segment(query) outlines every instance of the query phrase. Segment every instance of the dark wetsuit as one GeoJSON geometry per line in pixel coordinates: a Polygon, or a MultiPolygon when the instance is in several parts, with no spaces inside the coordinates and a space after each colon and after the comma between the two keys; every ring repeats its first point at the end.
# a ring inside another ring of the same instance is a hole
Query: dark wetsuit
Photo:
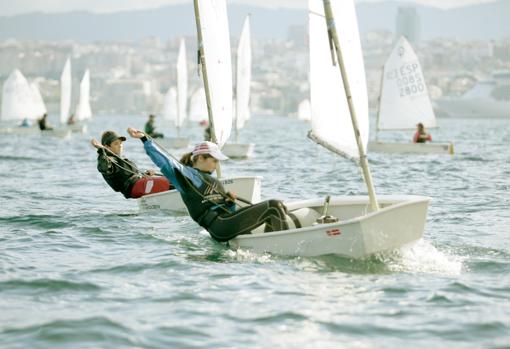
{"type": "Polygon", "coordinates": [[[238,235],[250,233],[254,229],[267,222],[267,227],[274,231],[287,229],[285,218],[285,209],[282,203],[276,200],[270,200],[236,210],[235,203],[229,200],[221,182],[209,174],[194,168],[186,166],[164,154],[151,140],[144,137],[142,139],[147,154],[180,193],[192,219],[207,230],[215,240],[223,242],[231,239],[238,235]]]}
{"type": "Polygon", "coordinates": [[[97,168],[105,180],[114,191],[122,193],[126,198],[131,198],[131,191],[136,181],[143,177],[139,171],[135,163],[125,158],[121,159],[112,155],[106,154],[106,151],[103,147],[97,150],[98,156],[98,163],[97,168]]]}

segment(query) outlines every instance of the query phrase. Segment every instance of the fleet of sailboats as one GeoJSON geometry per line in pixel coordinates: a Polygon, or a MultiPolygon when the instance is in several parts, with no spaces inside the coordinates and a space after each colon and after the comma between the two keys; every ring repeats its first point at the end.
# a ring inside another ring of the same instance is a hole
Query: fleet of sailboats
{"type": "Polygon", "coordinates": [[[388,130],[416,130],[417,124],[421,123],[427,128],[434,128],[438,126],[420,64],[418,58],[411,45],[404,37],[400,37],[385,64],[383,69],[376,128],[376,140],[369,143],[369,151],[423,153],[446,154],[453,154],[453,146],[451,142],[416,143],[408,142],[390,142],[378,140],[378,132],[388,130]]]}
{"type": "MultiPolygon", "coordinates": [[[[197,27],[197,33],[199,52],[199,61],[207,104],[208,119],[211,130],[212,141],[218,144],[220,148],[228,141],[232,127],[232,67],[230,53],[230,39],[226,0],[194,0],[195,15],[197,27]]],[[[218,165],[217,174],[227,191],[236,192],[239,196],[252,202],[260,201],[261,180],[259,176],[228,177],[222,178],[221,171],[218,165]]],[[[186,212],[185,206],[176,190],[142,196],[138,201],[141,209],[155,208],[186,212]]]]}
{"type": "Polygon", "coordinates": [[[353,258],[363,258],[373,254],[398,248],[422,238],[430,197],[401,195],[376,197],[365,151],[369,132],[368,102],[363,62],[355,9],[353,0],[332,1],[309,0],[310,71],[312,118],[312,130],[308,136],[330,151],[353,160],[361,167],[369,196],[342,196],[285,203],[298,222],[290,230],[262,233],[263,229],[250,234],[238,236],[229,242],[230,247],[287,255],[312,256],[335,254],[353,258]]]}

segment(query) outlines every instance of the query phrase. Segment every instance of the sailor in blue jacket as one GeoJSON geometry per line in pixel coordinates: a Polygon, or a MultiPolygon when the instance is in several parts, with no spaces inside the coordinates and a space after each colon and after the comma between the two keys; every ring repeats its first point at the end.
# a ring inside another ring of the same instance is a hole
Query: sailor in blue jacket
{"type": "Polygon", "coordinates": [[[243,208],[237,209],[234,194],[226,192],[221,182],[212,175],[219,161],[228,159],[220,150],[215,143],[205,141],[197,144],[192,152],[184,155],[181,161],[171,158],[158,148],[156,144],[142,132],[132,128],[128,128],[128,132],[131,136],[142,140],[146,152],[152,160],[160,169],[163,174],[175,187],[179,191],[192,219],[207,230],[214,239],[222,243],[242,234],[247,234],[262,224],[266,224],[266,231],[277,231],[289,229],[286,222],[286,208],[279,200],[269,200],[243,208]]]}

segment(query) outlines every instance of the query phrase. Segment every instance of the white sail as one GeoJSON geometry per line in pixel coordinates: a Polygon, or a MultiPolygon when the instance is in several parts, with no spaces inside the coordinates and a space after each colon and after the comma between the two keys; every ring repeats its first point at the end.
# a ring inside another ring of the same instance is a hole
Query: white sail
{"type": "Polygon", "coordinates": [[[250,100],[251,70],[251,42],[250,19],[248,15],[244,22],[238,46],[237,53],[236,80],[236,101],[235,110],[236,116],[235,125],[236,129],[241,129],[250,117],[250,110],[249,106],[250,100]]]}
{"type": "MultiPolygon", "coordinates": [[[[338,65],[333,65],[332,61],[323,5],[321,0],[309,0],[310,73],[311,104],[312,114],[312,135],[322,144],[338,153],[355,160],[359,159],[359,153],[349,110],[348,102],[345,93],[342,79],[338,65]]],[[[351,91],[354,108],[357,116],[358,125],[363,145],[366,150],[369,134],[368,101],[364,67],[354,2],[342,0],[331,2],[332,9],[339,41],[342,48],[344,62],[351,91]]]]}
{"type": "Polygon", "coordinates": [[[202,58],[205,62],[210,106],[211,109],[210,122],[215,128],[213,129],[217,144],[222,147],[228,139],[230,135],[232,127],[232,73],[230,39],[229,28],[226,4],[226,0],[195,0],[197,15],[200,19],[200,27],[197,28],[202,39],[201,45],[203,54],[202,58]]]}
{"type": "Polygon", "coordinates": [[[19,70],[15,69],[9,76],[5,82],[4,82],[2,94],[2,102],[1,121],[7,121],[22,120],[25,118],[34,119],[40,116],[36,114],[34,106],[34,97],[31,89],[26,79],[19,70]]]}
{"type": "Polygon", "coordinates": [[[191,95],[190,100],[189,120],[196,122],[202,122],[208,120],[208,114],[205,90],[204,88],[199,88],[191,95]]]}
{"type": "Polygon", "coordinates": [[[47,113],[47,109],[37,84],[33,82],[29,84],[32,94],[34,113],[34,118],[39,118],[43,116],[43,114],[47,113]]]}
{"type": "Polygon", "coordinates": [[[308,99],[303,99],[298,106],[298,118],[299,120],[310,121],[311,119],[311,109],[310,100],[308,99]]]}
{"type": "Polygon", "coordinates": [[[188,79],[187,72],[187,64],[186,53],[185,40],[181,39],[178,56],[177,63],[177,112],[176,127],[180,128],[186,120],[187,102],[188,79]]]}
{"type": "Polygon", "coordinates": [[[177,110],[177,91],[175,87],[170,87],[166,93],[164,97],[163,107],[161,113],[163,117],[163,119],[171,121],[175,123],[177,122],[178,111],[177,110]]]}
{"type": "Polygon", "coordinates": [[[427,127],[437,127],[436,120],[418,58],[408,41],[402,36],[397,43],[384,66],[379,109],[377,130],[416,129],[416,124],[421,122],[427,127]]]}
{"type": "Polygon", "coordinates": [[[80,92],[79,103],[76,112],[76,116],[78,120],[83,120],[88,119],[92,117],[92,113],[90,103],[90,74],[88,68],[84,74],[82,80],[80,84],[80,92]]]}
{"type": "Polygon", "coordinates": [[[72,84],[71,77],[71,66],[70,57],[66,61],[65,65],[60,78],[61,97],[60,104],[60,123],[66,123],[69,116],[70,109],[71,105],[71,88],[72,84]]]}

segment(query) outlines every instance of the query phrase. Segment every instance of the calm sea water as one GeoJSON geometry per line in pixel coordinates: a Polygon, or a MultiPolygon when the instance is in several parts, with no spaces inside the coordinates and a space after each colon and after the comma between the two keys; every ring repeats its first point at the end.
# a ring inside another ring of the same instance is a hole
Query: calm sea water
{"type": "MultiPolygon", "coordinates": [[[[370,163],[378,194],[417,194],[432,196],[424,238],[413,248],[359,261],[332,256],[317,258],[281,257],[244,251],[234,252],[215,242],[187,216],[161,212],[139,213],[136,202],[110,190],[96,170],[96,154],[87,141],[109,127],[124,133],[127,126],[143,127],[144,117],[98,117],[91,122],[88,135],[75,135],[69,140],[41,137],[1,136],[0,145],[0,347],[5,348],[357,348],[510,348],[510,178],[510,120],[479,120],[443,119],[433,135],[436,140],[454,140],[456,152],[455,156],[370,154],[370,163]]],[[[329,153],[305,138],[309,125],[287,117],[256,117],[240,136],[257,144],[254,159],[223,164],[224,175],[262,174],[264,198],[295,199],[367,193],[358,169],[351,163],[329,153]]],[[[124,154],[144,168],[152,167],[139,141],[127,140],[124,154]]],[[[197,141],[203,132],[198,128],[186,132],[197,141]]],[[[411,133],[383,135],[387,138],[411,138],[411,133]]]]}

